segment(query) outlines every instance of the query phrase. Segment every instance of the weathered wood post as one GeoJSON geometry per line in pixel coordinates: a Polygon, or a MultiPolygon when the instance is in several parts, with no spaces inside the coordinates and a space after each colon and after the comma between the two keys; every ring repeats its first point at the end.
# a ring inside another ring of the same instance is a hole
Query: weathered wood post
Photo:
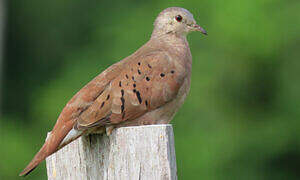
{"type": "Polygon", "coordinates": [[[48,180],[57,180],[64,179],[81,180],[85,179],[96,180],[155,180],[176,180],[177,176],[176,159],[175,155],[173,130],[171,125],[151,125],[147,126],[139,126],[118,128],[108,137],[105,135],[93,135],[82,137],[71,143],[56,153],[46,159],[47,167],[48,180]]]}

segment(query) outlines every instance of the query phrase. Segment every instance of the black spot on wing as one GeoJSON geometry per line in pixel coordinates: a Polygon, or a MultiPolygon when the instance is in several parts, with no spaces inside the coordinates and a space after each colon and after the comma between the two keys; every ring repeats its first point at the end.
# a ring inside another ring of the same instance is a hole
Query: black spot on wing
{"type": "Polygon", "coordinates": [[[122,95],[120,99],[121,99],[121,104],[122,102],[121,107],[121,111],[123,114],[125,107],[125,102],[124,95],[124,91],[122,88],[121,92],[121,96],[122,95]]]}
{"type": "Polygon", "coordinates": [[[123,114],[125,107],[125,100],[123,96],[121,98],[122,105],[121,106],[121,111],[123,114]]]}
{"type": "Polygon", "coordinates": [[[104,106],[105,102],[103,101],[100,107],[101,108],[104,106]]]}
{"type": "Polygon", "coordinates": [[[142,103],[142,99],[139,91],[136,91],[136,95],[140,104],[142,103]]]}

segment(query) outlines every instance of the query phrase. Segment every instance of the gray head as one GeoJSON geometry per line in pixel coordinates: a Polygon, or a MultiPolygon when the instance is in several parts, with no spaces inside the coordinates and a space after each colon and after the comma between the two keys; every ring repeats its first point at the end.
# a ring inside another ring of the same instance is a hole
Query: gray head
{"type": "Polygon", "coordinates": [[[166,34],[171,34],[169,33],[175,34],[181,36],[185,36],[190,32],[195,31],[199,31],[206,35],[207,34],[205,30],[198,25],[194,19],[193,15],[187,10],[183,8],[177,7],[171,7],[164,10],[159,14],[154,23],[154,29],[152,35],[153,36],[160,36],[166,34]]]}

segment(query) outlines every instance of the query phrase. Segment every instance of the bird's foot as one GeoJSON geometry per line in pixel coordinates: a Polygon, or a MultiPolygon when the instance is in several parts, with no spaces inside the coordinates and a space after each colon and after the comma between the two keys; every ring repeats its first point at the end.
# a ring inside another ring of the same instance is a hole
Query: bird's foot
{"type": "Polygon", "coordinates": [[[106,126],[106,135],[109,136],[111,135],[113,130],[114,130],[114,126],[106,126]]]}

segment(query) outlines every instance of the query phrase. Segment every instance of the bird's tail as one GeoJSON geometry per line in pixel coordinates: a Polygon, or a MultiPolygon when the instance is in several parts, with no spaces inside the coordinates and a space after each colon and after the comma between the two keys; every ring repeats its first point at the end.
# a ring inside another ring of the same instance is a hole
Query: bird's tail
{"type": "Polygon", "coordinates": [[[49,156],[54,153],[60,149],[65,145],[69,143],[80,136],[82,134],[77,134],[79,135],[75,138],[69,139],[71,140],[66,143],[65,141],[62,147],[61,143],[73,127],[73,123],[66,124],[65,123],[64,128],[58,128],[61,127],[58,122],[53,129],[51,133],[49,133],[48,138],[47,136],[46,141],[42,147],[32,160],[26,167],[19,175],[20,176],[25,176],[27,175],[35,169],[38,165],[40,163],[44,160],[49,156]]]}
{"type": "Polygon", "coordinates": [[[34,157],[32,160],[26,167],[19,175],[20,176],[25,176],[27,175],[36,168],[37,165],[43,161],[46,157],[50,155],[48,152],[47,154],[48,144],[46,141],[45,143],[39,151],[34,157]]]}

